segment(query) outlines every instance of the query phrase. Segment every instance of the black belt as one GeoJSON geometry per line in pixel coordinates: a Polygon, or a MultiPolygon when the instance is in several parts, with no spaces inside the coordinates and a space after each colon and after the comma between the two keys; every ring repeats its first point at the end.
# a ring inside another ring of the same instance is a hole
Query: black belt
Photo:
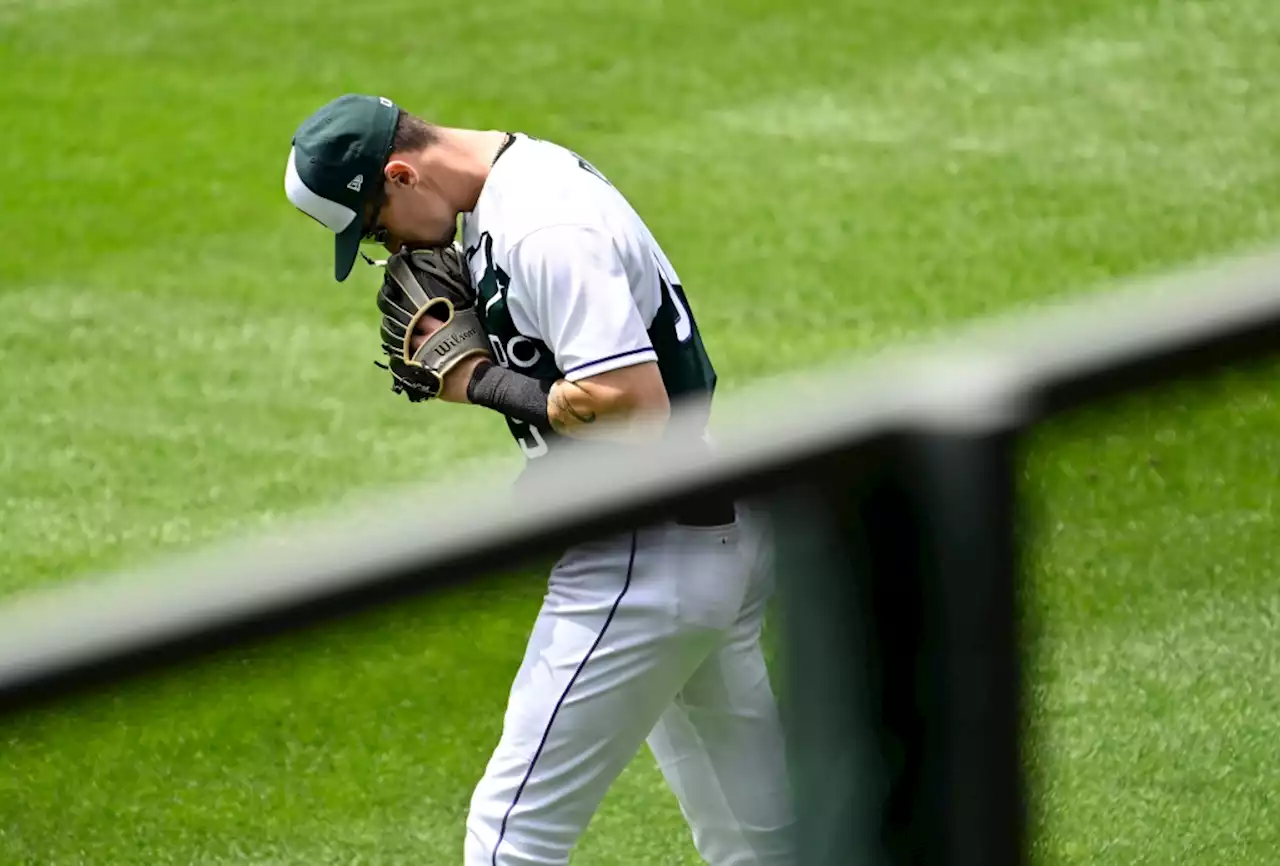
{"type": "Polygon", "coordinates": [[[725,497],[712,497],[712,498],[696,500],[684,504],[675,510],[673,516],[674,522],[679,525],[695,527],[710,527],[732,524],[736,518],[736,508],[733,500],[725,497]]]}

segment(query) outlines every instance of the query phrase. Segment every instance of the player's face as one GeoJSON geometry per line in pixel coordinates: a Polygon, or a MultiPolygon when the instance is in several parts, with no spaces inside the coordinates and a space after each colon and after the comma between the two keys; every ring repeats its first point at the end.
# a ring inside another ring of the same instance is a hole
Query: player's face
{"type": "Polygon", "coordinates": [[[458,214],[435,185],[420,176],[411,184],[387,183],[385,199],[377,209],[373,227],[382,233],[375,239],[390,252],[395,253],[402,247],[419,248],[439,248],[447,246],[455,239],[458,214]]]}

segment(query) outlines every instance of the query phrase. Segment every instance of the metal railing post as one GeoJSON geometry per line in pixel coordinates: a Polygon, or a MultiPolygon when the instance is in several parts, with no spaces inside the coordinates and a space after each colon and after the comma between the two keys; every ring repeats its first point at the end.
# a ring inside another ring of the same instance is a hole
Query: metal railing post
{"type": "Polygon", "coordinates": [[[923,627],[918,673],[922,755],[918,802],[928,862],[958,866],[1012,866],[1025,863],[1025,798],[1019,622],[1019,558],[1016,546],[1016,433],[1007,430],[924,434],[907,440],[904,463],[918,535],[923,627]]]}
{"type": "Polygon", "coordinates": [[[799,820],[797,839],[805,866],[938,864],[948,866],[1018,866],[1026,861],[1021,743],[1014,526],[1014,431],[1002,429],[903,434],[871,471],[833,464],[823,481],[772,500],[786,637],[784,686],[799,820]]]}

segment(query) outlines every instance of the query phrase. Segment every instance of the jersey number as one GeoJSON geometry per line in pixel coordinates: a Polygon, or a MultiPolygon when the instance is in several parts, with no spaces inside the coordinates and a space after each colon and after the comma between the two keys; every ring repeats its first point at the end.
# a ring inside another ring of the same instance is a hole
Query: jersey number
{"type": "Polygon", "coordinates": [[[692,335],[692,322],[682,298],[680,287],[670,282],[664,278],[660,277],[662,288],[672,304],[675,316],[674,329],[677,340],[681,343],[687,343],[692,335]]]}

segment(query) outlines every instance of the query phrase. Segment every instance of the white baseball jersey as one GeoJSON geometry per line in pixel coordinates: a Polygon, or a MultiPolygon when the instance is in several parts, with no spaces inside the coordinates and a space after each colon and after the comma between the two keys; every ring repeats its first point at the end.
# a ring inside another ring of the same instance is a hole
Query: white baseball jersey
{"type": "MultiPolygon", "coordinates": [[[[496,161],[473,211],[464,215],[462,237],[496,363],[541,379],[575,381],[629,365],[656,361],[671,399],[700,394],[710,398],[716,380],[675,269],[637,213],[605,177],[581,157],[557,145],[519,134],[496,161]]],[[[556,437],[508,418],[514,436],[530,459],[546,453],[556,437]]]]}

